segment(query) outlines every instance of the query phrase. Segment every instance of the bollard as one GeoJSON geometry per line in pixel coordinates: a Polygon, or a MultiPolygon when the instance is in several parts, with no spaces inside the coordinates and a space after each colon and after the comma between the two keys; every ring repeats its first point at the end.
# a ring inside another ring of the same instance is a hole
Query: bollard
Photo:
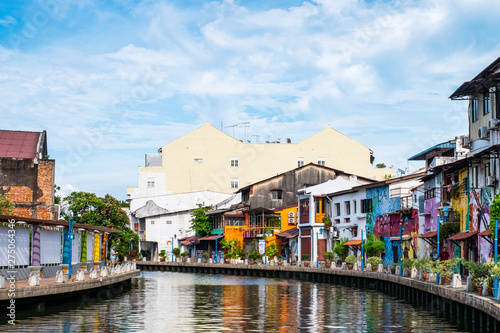
{"type": "Polygon", "coordinates": [[[489,296],[488,290],[489,288],[489,286],[488,286],[486,281],[485,280],[482,284],[482,296],[489,296]]]}
{"type": "Polygon", "coordinates": [[[469,292],[473,291],[472,290],[472,279],[471,275],[469,275],[466,280],[466,288],[465,290],[469,292]]]}
{"type": "Polygon", "coordinates": [[[0,289],[5,289],[5,278],[4,276],[0,274],[0,289]]]}
{"type": "Polygon", "coordinates": [[[434,273],[430,273],[429,276],[429,280],[428,282],[432,283],[436,283],[437,279],[437,275],[434,273]]]}
{"type": "Polygon", "coordinates": [[[56,272],[55,283],[65,283],[65,275],[63,270],[59,270],[56,272]]]}
{"type": "Polygon", "coordinates": [[[93,266],[90,270],[90,271],[89,275],[90,279],[97,279],[97,271],[93,266]]]}
{"type": "Polygon", "coordinates": [[[108,268],[106,267],[102,267],[100,274],[101,277],[107,277],[108,275],[108,268]]]}
{"type": "Polygon", "coordinates": [[[30,272],[28,280],[28,286],[39,286],[40,284],[40,276],[39,272],[35,271],[31,271],[33,272],[30,272]]]}
{"type": "Polygon", "coordinates": [[[354,263],[353,268],[354,271],[358,271],[359,269],[358,263],[356,263],[358,262],[354,263]]]}
{"type": "Polygon", "coordinates": [[[341,268],[341,270],[347,270],[347,264],[344,262],[343,261],[341,268]]]}
{"type": "Polygon", "coordinates": [[[384,272],[384,268],[383,264],[379,264],[377,270],[378,273],[382,273],[384,272]]]}
{"type": "Polygon", "coordinates": [[[413,279],[417,278],[418,274],[418,272],[416,268],[411,268],[411,276],[409,276],[413,279]]]}
{"type": "Polygon", "coordinates": [[[372,267],[370,263],[368,263],[365,268],[365,271],[367,271],[371,272],[372,271],[372,267]]]}
{"type": "Polygon", "coordinates": [[[401,268],[400,266],[396,266],[395,273],[395,275],[400,276],[401,274],[401,268]]]}
{"type": "Polygon", "coordinates": [[[452,281],[451,286],[452,284],[452,288],[461,288],[462,286],[461,276],[458,274],[453,274],[452,281]]]}
{"type": "Polygon", "coordinates": [[[84,281],[85,279],[84,270],[80,269],[78,269],[76,275],[76,281],[84,281]]]}

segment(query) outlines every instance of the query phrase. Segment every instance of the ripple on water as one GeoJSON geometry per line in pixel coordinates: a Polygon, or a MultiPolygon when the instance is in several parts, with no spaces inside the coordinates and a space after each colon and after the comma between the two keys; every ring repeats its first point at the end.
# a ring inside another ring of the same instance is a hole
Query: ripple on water
{"type": "MultiPolygon", "coordinates": [[[[134,279],[132,289],[112,299],[91,299],[85,304],[80,300],[61,305],[42,315],[34,315],[30,313],[19,313],[15,332],[224,332],[258,332],[271,331],[294,332],[438,332],[462,332],[442,319],[382,293],[325,284],[298,281],[218,275],[189,274],[165,272],[144,272],[142,278],[134,279]]],[[[0,326],[0,331],[7,330],[9,326],[0,326]]]]}

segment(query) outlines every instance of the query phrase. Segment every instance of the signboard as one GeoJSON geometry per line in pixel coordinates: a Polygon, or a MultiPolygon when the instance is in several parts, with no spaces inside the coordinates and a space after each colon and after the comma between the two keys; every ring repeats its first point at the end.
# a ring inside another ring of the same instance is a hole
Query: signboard
{"type": "Polygon", "coordinates": [[[259,253],[260,255],[264,255],[265,253],[265,245],[266,241],[261,239],[260,241],[259,239],[259,253]]]}

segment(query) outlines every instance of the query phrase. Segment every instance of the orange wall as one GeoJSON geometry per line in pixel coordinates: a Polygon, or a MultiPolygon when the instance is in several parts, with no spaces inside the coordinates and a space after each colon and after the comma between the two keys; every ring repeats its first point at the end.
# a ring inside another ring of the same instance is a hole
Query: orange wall
{"type": "Polygon", "coordinates": [[[243,237],[244,235],[245,227],[241,226],[225,226],[224,234],[225,232],[224,238],[228,241],[230,241],[236,238],[238,240],[243,243],[244,239],[243,237]]]}

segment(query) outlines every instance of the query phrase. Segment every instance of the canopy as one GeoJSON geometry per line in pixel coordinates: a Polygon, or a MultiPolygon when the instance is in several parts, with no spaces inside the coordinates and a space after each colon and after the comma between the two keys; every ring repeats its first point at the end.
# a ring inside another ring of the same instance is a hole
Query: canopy
{"type": "Polygon", "coordinates": [[[461,241],[469,238],[477,234],[477,231],[471,231],[473,232],[468,231],[464,232],[458,233],[453,236],[448,238],[448,240],[457,241],[461,241]]]}
{"type": "Polygon", "coordinates": [[[353,240],[349,241],[343,244],[344,245],[348,246],[352,246],[361,245],[361,240],[353,240]]]}

